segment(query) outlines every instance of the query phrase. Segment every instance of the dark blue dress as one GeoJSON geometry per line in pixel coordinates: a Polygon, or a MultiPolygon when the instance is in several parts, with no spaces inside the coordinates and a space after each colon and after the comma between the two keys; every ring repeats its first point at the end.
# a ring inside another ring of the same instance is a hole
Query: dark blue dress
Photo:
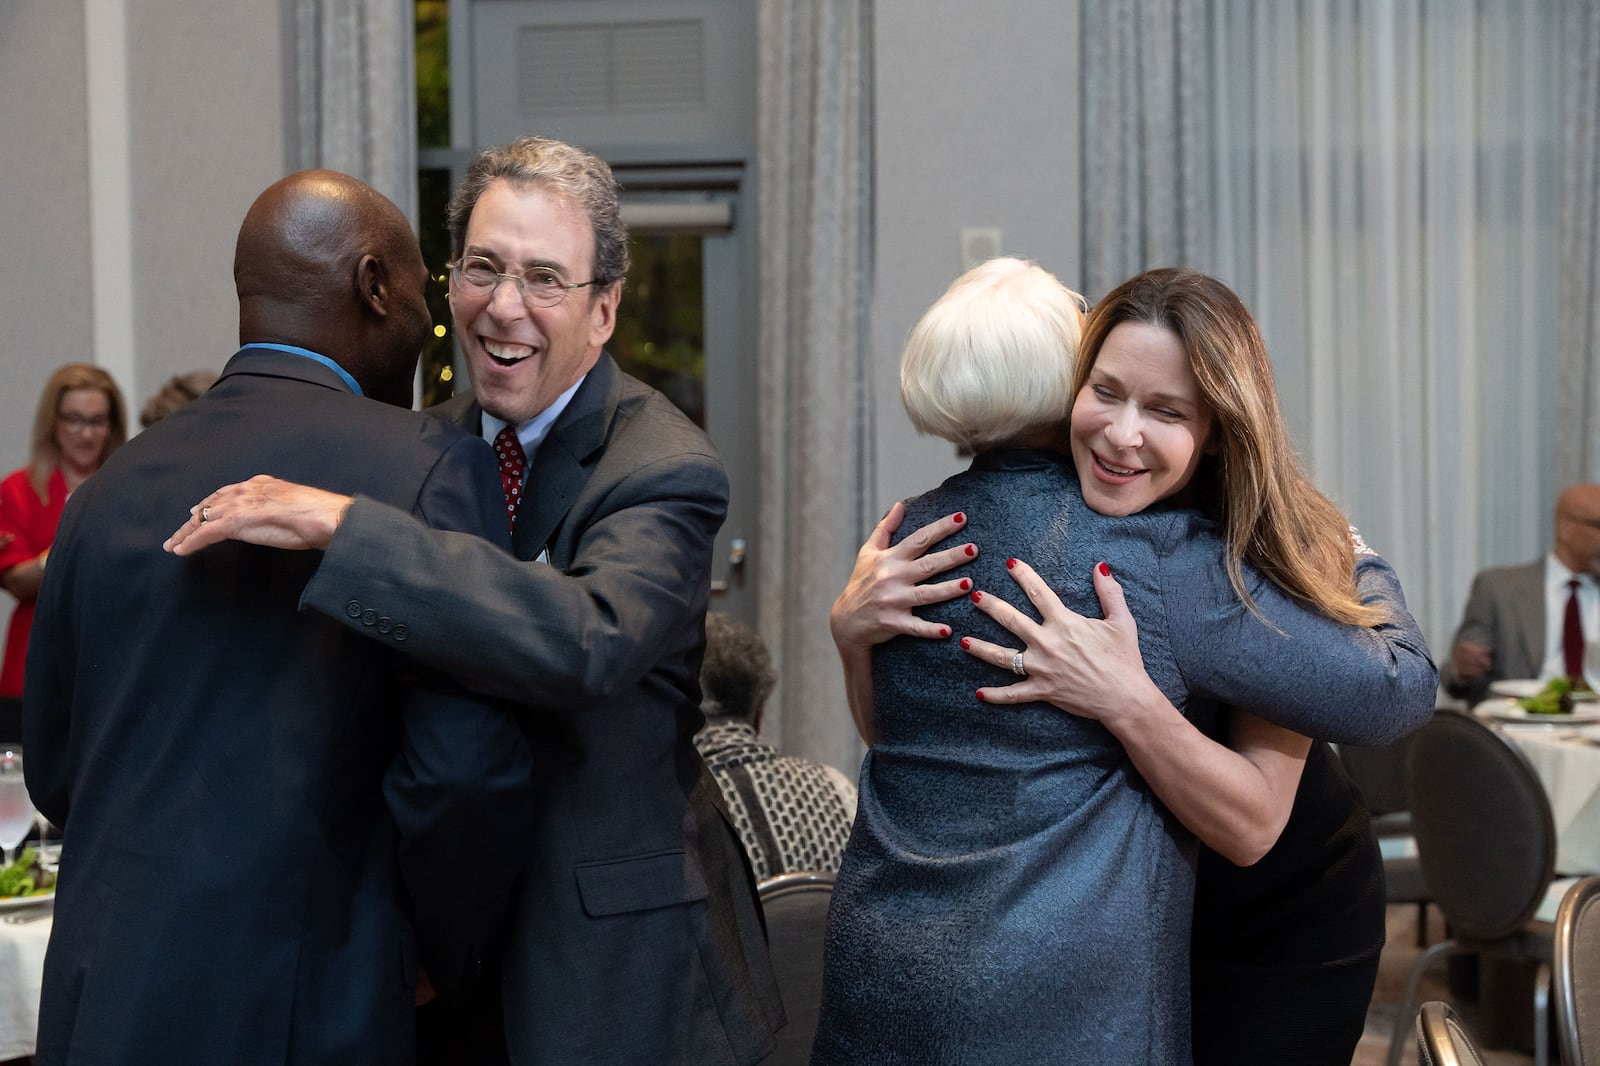
{"type": "MultiPolygon", "coordinates": [[[[822,1009],[812,1063],[1029,1063],[1160,1064],[1190,1061],[1188,953],[1197,843],[1151,794],[1118,741],[1100,724],[1044,705],[988,706],[971,695],[979,686],[1008,684],[1011,676],[962,652],[954,636],[949,642],[899,638],[878,648],[873,665],[876,739],[862,767],[859,810],[830,911],[822,1009]]],[[[1108,561],[1138,624],[1140,648],[1149,675],[1180,710],[1205,728],[1226,701],[1311,735],[1376,744],[1417,726],[1432,712],[1437,675],[1387,565],[1368,555],[1357,565],[1362,594],[1391,603],[1396,621],[1371,630],[1339,625],[1304,608],[1252,573],[1249,587],[1276,630],[1245,609],[1227,582],[1218,530],[1194,511],[1159,508],[1121,519],[1088,510],[1069,460],[1047,452],[1004,451],[979,455],[971,469],[908,504],[905,532],[958,509],[968,514],[967,536],[983,547],[970,572],[976,587],[1024,603],[1003,562],[1011,555],[1027,559],[1073,610],[1098,618],[1090,571],[1108,561]]],[[[1015,640],[965,600],[923,612],[963,633],[1015,647],[1015,640]]]]}

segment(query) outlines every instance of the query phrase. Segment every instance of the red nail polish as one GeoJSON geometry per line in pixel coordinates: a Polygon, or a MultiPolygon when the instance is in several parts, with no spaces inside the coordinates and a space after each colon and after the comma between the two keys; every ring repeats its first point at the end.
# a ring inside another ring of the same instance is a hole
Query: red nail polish
{"type": "Polygon", "coordinates": [[[966,523],[966,515],[962,512],[957,512],[952,517],[953,521],[958,525],[966,523]]]}
{"type": "Polygon", "coordinates": [[[1109,577],[1112,575],[1108,564],[1102,561],[1096,566],[1102,577],[1109,577]]]}
{"type": "Polygon", "coordinates": [[[962,638],[960,645],[963,650],[969,650],[971,645],[970,638],[962,638]]]}
{"type": "Polygon", "coordinates": [[[973,557],[978,553],[975,545],[969,544],[965,546],[965,554],[969,557],[973,557]]]}
{"type": "Polygon", "coordinates": [[[973,591],[971,594],[971,599],[973,603],[980,603],[983,595],[981,591],[973,591]]]}
{"type": "Polygon", "coordinates": [[[981,690],[977,690],[975,694],[978,700],[982,702],[986,702],[986,698],[981,690]]]}
{"type": "Polygon", "coordinates": [[[950,629],[947,627],[941,626],[940,633],[941,638],[948,638],[951,634],[950,629]]]}
{"type": "Polygon", "coordinates": [[[1014,569],[1017,564],[1017,560],[1015,558],[1011,558],[1006,561],[1006,565],[1007,569],[1014,569]]]}
{"type": "Polygon", "coordinates": [[[964,578],[960,581],[959,586],[962,591],[967,591],[971,589],[972,582],[968,579],[964,578]]]}

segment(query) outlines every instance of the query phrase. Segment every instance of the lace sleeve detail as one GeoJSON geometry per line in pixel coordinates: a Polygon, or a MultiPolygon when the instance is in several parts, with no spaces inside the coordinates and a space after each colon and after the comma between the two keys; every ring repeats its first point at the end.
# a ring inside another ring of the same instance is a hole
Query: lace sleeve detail
{"type": "Polygon", "coordinates": [[[1367,545],[1357,527],[1351,524],[1348,528],[1354,552],[1358,556],[1366,555],[1370,556],[1378,554],[1367,545]]]}

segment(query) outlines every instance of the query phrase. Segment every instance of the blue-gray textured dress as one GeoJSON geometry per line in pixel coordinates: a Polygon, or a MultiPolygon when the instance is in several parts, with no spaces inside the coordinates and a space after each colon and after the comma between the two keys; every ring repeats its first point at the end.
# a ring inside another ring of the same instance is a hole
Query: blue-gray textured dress
{"type": "MultiPolygon", "coordinates": [[[[964,653],[955,642],[898,638],[877,648],[873,665],[876,737],[862,769],[858,813],[830,910],[822,1009],[812,1064],[1189,1063],[1188,951],[1196,841],[1153,796],[1118,741],[1101,724],[1037,703],[1009,707],[984,704],[971,695],[979,686],[1008,684],[1011,676],[964,653]]],[[[1432,712],[1437,674],[1388,566],[1372,555],[1357,559],[1363,598],[1390,604],[1395,620],[1372,630],[1340,625],[1308,610],[1250,572],[1251,593],[1280,634],[1245,609],[1227,581],[1218,529],[1192,510],[1158,508],[1120,519],[1088,510],[1069,459],[1051,453],[1017,450],[981,454],[968,470],[908,504],[903,532],[960,509],[981,552],[968,572],[978,587],[1020,601],[1004,565],[1010,555],[1027,559],[1073,610],[1098,618],[1090,571],[1108,561],[1137,622],[1141,652],[1149,675],[1179,709],[1203,726],[1228,702],[1308,734],[1345,742],[1382,743],[1418,726],[1432,712]]],[[[924,610],[953,629],[1010,646],[1017,642],[965,600],[924,610]]]]}

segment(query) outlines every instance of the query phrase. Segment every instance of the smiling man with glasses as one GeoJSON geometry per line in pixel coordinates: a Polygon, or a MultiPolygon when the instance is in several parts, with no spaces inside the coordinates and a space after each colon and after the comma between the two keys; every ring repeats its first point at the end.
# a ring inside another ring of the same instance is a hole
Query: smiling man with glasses
{"type": "Polygon", "coordinates": [[[228,537],[271,546],[325,549],[301,603],[370,638],[390,643],[481,691],[511,700],[533,747],[540,807],[528,829],[530,849],[500,961],[501,994],[482,998],[460,1016],[424,1020],[425,1061],[698,1066],[743,1066],[765,1058],[783,1019],[748,865],[691,739],[702,723],[698,686],[713,541],[727,511],[728,479],[708,439],[667,398],[622,372],[603,348],[612,335],[628,262],[616,182],[602,160],[561,142],[530,137],[480,154],[451,203],[450,309],[475,392],[442,404],[439,413],[496,445],[516,558],[474,538],[432,531],[395,509],[262,477],[207,495],[168,544],[182,555],[228,537]]]}

